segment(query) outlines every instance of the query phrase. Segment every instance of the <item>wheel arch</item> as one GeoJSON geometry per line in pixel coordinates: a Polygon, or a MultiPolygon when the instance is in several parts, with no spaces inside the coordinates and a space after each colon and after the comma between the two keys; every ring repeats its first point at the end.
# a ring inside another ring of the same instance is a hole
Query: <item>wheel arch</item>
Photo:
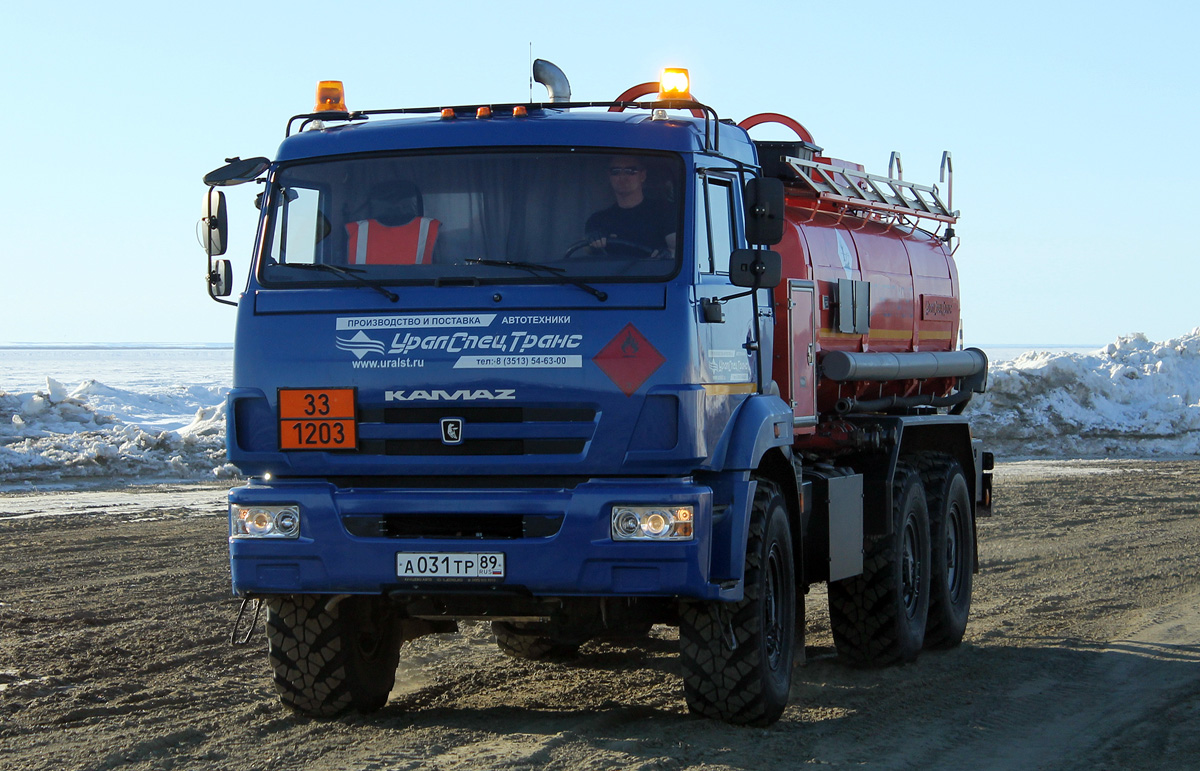
{"type": "Polygon", "coordinates": [[[950,456],[959,463],[966,480],[972,502],[977,499],[975,459],[972,447],[972,439],[969,426],[965,423],[936,424],[923,424],[917,423],[905,427],[901,437],[900,456],[909,456],[925,453],[940,453],[950,456]]]}
{"type": "Polygon", "coordinates": [[[890,533],[892,521],[892,483],[898,463],[903,459],[930,452],[947,454],[958,461],[965,475],[973,504],[973,514],[977,495],[975,454],[973,450],[970,426],[966,419],[956,416],[933,415],[929,416],[890,416],[856,415],[847,417],[851,422],[864,427],[884,427],[893,439],[881,452],[861,456],[851,465],[864,475],[864,529],[866,535],[886,535],[890,533]]]}
{"type": "Polygon", "coordinates": [[[790,448],[771,448],[763,456],[753,475],[758,478],[775,483],[779,488],[784,498],[790,528],[793,551],[794,574],[798,586],[802,584],[805,573],[803,569],[803,532],[804,528],[803,517],[804,503],[797,477],[797,473],[790,448]]]}
{"type": "Polygon", "coordinates": [[[729,471],[724,483],[729,485],[731,501],[726,515],[717,518],[713,527],[710,561],[710,580],[727,585],[721,592],[721,600],[738,602],[742,597],[743,566],[746,546],[748,542],[752,507],[760,481],[772,483],[778,487],[783,498],[792,535],[793,557],[796,576],[804,575],[800,569],[802,553],[801,518],[802,498],[793,467],[790,447],[771,447],[764,452],[757,467],[750,471],[729,471]]]}

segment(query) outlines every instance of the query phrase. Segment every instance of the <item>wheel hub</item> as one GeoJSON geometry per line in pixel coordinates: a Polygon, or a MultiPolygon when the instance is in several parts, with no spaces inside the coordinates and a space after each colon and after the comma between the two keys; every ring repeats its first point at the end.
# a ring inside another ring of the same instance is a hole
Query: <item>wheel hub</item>
{"type": "Polygon", "coordinates": [[[912,617],[916,609],[919,599],[920,573],[921,567],[917,556],[919,547],[918,535],[915,523],[910,519],[906,524],[904,533],[901,562],[901,597],[907,616],[912,617]]]}
{"type": "Polygon", "coordinates": [[[771,669],[777,669],[782,656],[783,634],[780,621],[779,605],[783,591],[781,558],[777,546],[773,545],[767,559],[764,603],[764,640],[768,663],[771,669]]]}

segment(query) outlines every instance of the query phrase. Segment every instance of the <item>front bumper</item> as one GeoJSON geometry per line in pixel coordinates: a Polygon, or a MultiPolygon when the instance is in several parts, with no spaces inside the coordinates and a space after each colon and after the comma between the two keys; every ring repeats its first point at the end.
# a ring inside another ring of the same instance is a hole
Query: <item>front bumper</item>
{"type": "Polygon", "coordinates": [[[688,478],[661,479],[593,479],[568,489],[525,488],[513,489],[340,488],[320,480],[257,480],[230,492],[230,503],[241,506],[295,503],[301,508],[301,532],[296,539],[229,538],[233,588],[238,595],[319,593],[514,594],[535,597],[680,597],[700,599],[729,599],[730,582],[710,582],[710,555],[713,525],[713,490],[688,478]],[[611,510],[614,505],[692,505],[695,513],[693,540],[672,542],[614,541],[611,536],[611,510]],[[436,519],[441,533],[454,518],[514,517],[534,517],[561,525],[533,535],[510,537],[420,537],[363,534],[386,531],[387,527],[363,528],[363,523],[383,523],[390,517],[403,517],[407,522],[436,519]],[[401,552],[444,553],[504,553],[507,575],[498,580],[400,580],[397,576],[397,554],[401,552]]]}

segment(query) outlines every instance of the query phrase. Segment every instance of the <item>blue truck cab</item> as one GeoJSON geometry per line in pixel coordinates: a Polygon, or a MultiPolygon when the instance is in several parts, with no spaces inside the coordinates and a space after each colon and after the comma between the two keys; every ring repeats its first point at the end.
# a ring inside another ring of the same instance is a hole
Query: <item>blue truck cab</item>
{"type": "Polygon", "coordinates": [[[790,410],[777,396],[758,393],[756,333],[750,296],[726,303],[721,323],[705,322],[703,299],[744,293],[730,284],[727,261],[744,237],[737,224],[743,178],[756,159],[743,130],[717,123],[722,155],[706,150],[704,119],[536,108],[519,117],[496,109],[491,117],[424,115],[308,129],[285,140],[267,176],[255,266],[238,307],[233,389],[228,400],[228,456],[252,481],[230,494],[236,512],[290,506],[293,537],[260,537],[235,531],[230,542],[235,592],[257,594],[479,591],[549,596],[740,598],[742,559],[731,557],[731,542],[743,540],[750,474],[768,448],[788,446],[790,410]],[[608,234],[586,232],[589,218],[614,206],[613,182],[643,176],[644,204],[654,203],[674,243],[589,245],[608,234]],[[436,222],[436,242],[424,253],[355,255],[350,246],[386,238],[388,210],[407,207],[413,218],[436,222]],[[626,537],[619,513],[634,512],[626,537]],[[386,195],[396,189],[413,200],[395,202],[386,195]],[[659,536],[645,519],[651,516],[667,530],[659,536]],[[404,554],[424,555],[406,571],[404,554]]]}

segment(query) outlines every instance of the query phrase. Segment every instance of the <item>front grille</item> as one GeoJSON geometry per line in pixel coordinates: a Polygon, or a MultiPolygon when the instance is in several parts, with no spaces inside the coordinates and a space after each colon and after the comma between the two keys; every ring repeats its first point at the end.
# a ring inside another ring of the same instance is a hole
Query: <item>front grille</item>
{"type": "Polygon", "coordinates": [[[555,406],[479,405],[456,402],[419,406],[362,408],[358,415],[360,436],[358,453],[370,455],[433,457],[478,456],[577,455],[584,452],[596,429],[597,413],[595,407],[575,405],[555,406]],[[440,439],[441,421],[447,417],[462,420],[464,440],[456,444],[447,444],[440,439]],[[487,427],[474,433],[471,427],[487,427]]]}
{"type": "Polygon", "coordinates": [[[360,451],[368,454],[398,456],[449,456],[474,455],[577,454],[583,452],[587,441],[583,439],[482,439],[464,441],[460,444],[448,445],[436,440],[360,440],[360,451]]]}
{"type": "Polygon", "coordinates": [[[360,488],[365,489],[383,489],[396,488],[425,490],[446,488],[457,489],[499,489],[530,488],[553,490],[571,490],[589,480],[590,476],[540,475],[516,475],[494,476],[475,474],[467,476],[424,475],[418,476],[400,476],[392,475],[370,476],[332,476],[325,479],[340,490],[360,488]]]}
{"type": "Polygon", "coordinates": [[[452,406],[448,405],[434,407],[368,408],[360,410],[359,419],[361,423],[403,424],[420,423],[438,424],[443,417],[458,417],[473,423],[520,423],[543,422],[592,423],[595,418],[595,410],[587,407],[528,407],[512,406],[498,407],[452,406]]]}
{"type": "Polygon", "coordinates": [[[407,514],[393,515],[347,516],[342,520],[349,534],[362,537],[453,539],[509,539],[550,537],[557,533],[562,523],[563,515],[522,515],[506,514],[486,515],[407,514]]]}

